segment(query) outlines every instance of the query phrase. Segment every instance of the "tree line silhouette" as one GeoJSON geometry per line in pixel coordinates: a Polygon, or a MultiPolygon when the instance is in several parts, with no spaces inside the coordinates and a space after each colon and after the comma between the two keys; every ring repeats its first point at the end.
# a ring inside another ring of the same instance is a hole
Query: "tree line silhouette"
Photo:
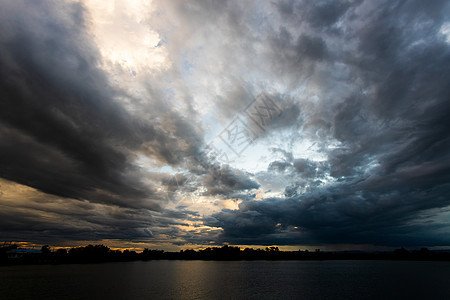
{"type": "Polygon", "coordinates": [[[188,249],[177,252],[168,252],[161,250],[144,249],[141,253],[131,250],[113,250],[104,245],[89,245],[67,249],[61,248],[53,250],[47,245],[43,246],[40,250],[26,251],[31,249],[22,249],[16,244],[0,246],[0,264],[6,265],[17,264],[52,264],[75,263],[92,263],[149,260],[425,260],[450,261],[450,251],[432,251],[426,248],[410,251],[403,248],[390,252],[369,252],[353,251],[325,252],[318,249],[314,251],[303,250],[293,251],[280,251],[278,247],[267,247],[263,249],[246,248],[242,249],[236,246],[225,245],[221,247],[210,247],[199,250],[188,249]]]}

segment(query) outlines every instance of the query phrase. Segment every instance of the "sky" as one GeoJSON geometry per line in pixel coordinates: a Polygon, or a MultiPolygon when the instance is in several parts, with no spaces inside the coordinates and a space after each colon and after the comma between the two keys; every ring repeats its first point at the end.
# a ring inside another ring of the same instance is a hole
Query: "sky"
{"type": "Polygon", "coordinates": [[[317,247],[328,249],[379,249],[397,247],[450,247],[450,3],[444,0],[378,1],[351,0],[345,1],[131,0],[31,1],[0,1],[0,222],[0,241],[15,241],[39,245],[72,246],[100,243],[119,248],[187,249],[227,244],[253,247],[275,245],[290,249],[317,247]]]}

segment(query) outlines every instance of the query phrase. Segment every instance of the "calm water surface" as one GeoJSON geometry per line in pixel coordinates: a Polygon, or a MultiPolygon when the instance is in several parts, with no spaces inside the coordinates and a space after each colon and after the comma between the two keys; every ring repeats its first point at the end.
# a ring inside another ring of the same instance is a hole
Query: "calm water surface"
{"type": "Polygon", "coordinates": [[[172,261],[149,261],[84,265],[63,265],[17,266],[0,267],[0,299],[450,299],[450,262],[361,261],[172,261]]]}

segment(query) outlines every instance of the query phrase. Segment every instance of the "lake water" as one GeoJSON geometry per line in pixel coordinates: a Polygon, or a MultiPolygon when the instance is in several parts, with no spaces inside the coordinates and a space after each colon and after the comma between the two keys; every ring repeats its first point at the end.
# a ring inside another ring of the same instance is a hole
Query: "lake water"
{"type": "Polygon", "coordinates": [[[366,261],[152,261],[77,265],[0,266],[0,299],[450,299],[450,262],[366,261]]]}

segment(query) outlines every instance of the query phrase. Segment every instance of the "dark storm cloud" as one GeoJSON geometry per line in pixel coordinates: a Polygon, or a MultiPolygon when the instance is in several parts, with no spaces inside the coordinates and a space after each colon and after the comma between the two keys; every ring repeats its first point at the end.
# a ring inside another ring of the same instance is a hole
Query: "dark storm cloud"
{"type": "Polygon", "coordinates": [[[0,175],[4,178],[28,185],[50,194],[124,206],[159,209],[159,197],[150,185],[141,183],[140,172],[133,164],[137,152],[157,158],[161,163],[178,164],[187,156],[200,155],[199,149],[202,141],[191,121],[179,115],[166,105],[162,106],[163,100],[154,101],[152,108],[159,106],[164,113],[160,115],[158,121],[148,120],[148,116],[133,116],[117,101],[118,97],[133,97],[112,86],[104,73],[99,67],[101,58],[87,30],[85,9],[78,3],[39,3],[21,1],[14,3],[2,3],[2,45],[0,49],[1,78],[0,129],[1,142],[0,149],[0,175]]]}
{"type": "Polygon", "coordinates": [[[251,178],[252,175],[241,170],[233,168],[228,165],[222,165],[212,162],[208,162],[208,164],[203,164],[202,168],[198,168],[195,170],[191,170],[192,173],[187,174],[179,173],[162,179],[162,184],[167,187],[170,196],[177,192],[189,194],[195,192],[200,184],[205,190],[201,195],[206,196],[215,196],[217,195],[235,197],[236,193],[247,191],[259,188],[259,184],[251,178]]]}
{"type": "Polygon", "coordinates": [[[185,220],[195,220],[199,217],[199,213],[182,208],[176,210],[164,209],[158,212],[140,208],[124,208],[109,204],[93,203],[86,200],[81,201],[47,194],[3,180],[0,185],[4,192],[0,200],[0,236],[6,240],[20,240],[38,243],[48,243],[65,246],[72,241],[100,241],[106,239],[121,240],[138,242],[143,241],[148,241],[167,231],[166,228],[176,225],[186,225],[185,220]]]}
{"type": "Polygon", "coordinates": [[[249,174],[240,170],[235,169],[231,168],[227,165],[222,166],[217,166],[213,167],[207,175],[203,179],[203,183],[207,190],[204,195],[226,195],[245,190],[249,190],[256,189],[260,186],[258,183],[250,178],[249,174]]]}
{"type": "Polygon", "coordinates": [[[283,95],[275,94],[261,93],[255,97],[245,110],[246,125],[255,133],[254,138],[259,139],[276,134],[281,130],[289,129],[294,131],[299,129],[303,122],[301,105],[292,99],[283,95]]]}
{"type": "MultiPolygon", "coordinates": [[[[242,202],[238,210],[224,210],[205,219],[206,224],[225,229],[221,239],[232,243],[291,244],[355,243],[398,246],[449,245],[448,233],[449,227],[448,221],[441,221],[450,202],[450,141],[449,134],[450,92],[448,82],[450,75],[450,47],[440,32],[442,25],[448,20],[449,6],[445,1],[433,1],[426,8],[421,1],[372,3],[365,2],[317,5],[305,3],[285,2],[278,6],[279,12],[288,17],[287,22],[306,21],[319,31],[341,20],[340,28],[348,28],[339,33],[340,37],[322,35],[323,40],[334,40],[335,48],[316,46],[314,53],[321,57],[319,49],[329,49],[331,58],[347,65],[353,74],[362,80],[363,84],[350,95],[342,96],[337,89],[335,99],[328,101],[329,111],[321,112],[323,122],[310,121],[312,117],[320,121],[320,115],[305,115],[305,123],[317,128],[324,127],[321,139],[336,139],[336,146],[326,150],[327,160],[319,164],[303,159],[288,158],[274,161],[268,165],[268,173],[274,176],[298,176],[296,183],[285,186],[285,197],[242,202]],[[317,18],[299,18],[300,6],[317,18]],[[356,49],[346,50],[349,43],[356,45],[356,49]],[[313,182],[321,177],[321,182],[313,182]]],[[[288,31],[282,29],[278,38],[283,59],[294,63],[298,61],[289,49],[282,53],[282,44],[292,44],[293,39],[288,31]]],[[[306,43],[305,49],[322,43],[306,43]]],[[[301,57],[314,58],[304,50],[301,57]]],[[[259,174],[257,178],[266,179],[269,174],[259,174]]]]}
{"type": "Polygon", "coordinates": [[[273,171],[284,172],[287,168],[292,166],[290,163],[282,161],[275,161],[271,162],[268,168],[269,171],[273,171]]]}
{"type": "Polygon", "coordinates": [[[10,204],[4,202],[0,204],[1,212],[0,230],[2,239],[13,240],[24,240],[39,243],[43,242],[56,244],[62,241],[111,239],[128,239],[147,238],[152,237],[148,232],[150,226],[161,224],[160,220],[154,219],[151,214],[144,210],[132,209],[121,210],[117,207],[100,204],[93,204],[86,201],[73,200],[65,198],[59,199],[54,196],[37,194],[24,201],[17,199],[10,204]]]}
{"type": "Polygon", "coordinates": [[[266,47],[266,52],[267,60],[272,62],[271,67],[277,76],[282,76],[296,84],[306,80],[314,72],[315,64],[328,59],[328,48],[322,37],[312,33],[310,34],[303,33],[295,37],[295,30],[293,33],[283,26],[279,30],[272,33],[266,47]]]}
{"type": "Polygon", "coordinates": [[[290,0],[286,1],[281,1],[275,4],[276,7],[281,15],[288,18],[294,22],[305,22],[305,21],[315,28],[320,29],[326,29],[337,22],[341,16],[343,16],[349,7],[353,4],[362,1],[316,1],[313,3],[306,1],[299,1],[290,0]]]}
{"type": "MultiPolygon", "coordinates": [[[[135,171],[129,163],[129,150],[140,146],[141,142],[137,133],[144,134],[147,139],[153,139],[156,134],[153,128],[133,120],[125,110],[113,100],[119,92],[113,89],[98,66],[100,57],[86,32],[84,9],[80,4],[21,2],[2,4],[3,16],[1,20],[3,31],[0,54],[1,74],[0,132],[2,141],[0,148],[1,177],[37,188],[45,192],[66,197],[97,199],[96,191],[102,190],[109,194],[135,199],[151,196],[151,191],[145,189],[139,180],[130,180],[126,173],[135,171]]],[[[131,202],[120,205],[137,205],[131,202]]]]}
{"type": "Polygon", "coordinates": [[[201,127],[196,119],[197,115],[190,103],[191,99],[181,99],[180,101],[187,105],[187,111],[184,111],[184,115],[174,109],[172,99],[167,99],[167,95],[163,95],[158,89],[148,85],[147,87],[152,97],[151,101],[141,105],[142,112],[139,117],[149,122],[153,127],[156,134],[149,139],[147,130],[142,131],[140,137],[143,143],[140,152],[156,159],[161,163],[172,165],[183,165],[192,164],[192,161],[204,160],[202,149],[204,147],[201,127]]]}
{"type": "Polygon", "coordinates": [[[434,232],[434,228],[439,228],[444,232],[448,231],[448,224],[431,221],[432,218],[420,223],[421,213],[436,207],[443,207],[447,205],[450,194],[450,190],[448,185],[425,190],[395,186],[393,190],[386,188],[382,191],[374,192],[364,185],[354,188],[349,184],[345,184],[328,190],[323,189],[316,193],[312,192],[291,198],[283,199],[266,199],[262,201],[246,201],[241,204],[239,211],[225,210],[205,219],[205,223],[211,226],[216,226],[225,229],[220,240],[238,244],[254,243],[269,244],[273,243],[300,244],[331,244],[335,243],[366,244],[397,246],[448,245],[449,239],[438,232],[434,232]],[[420,227],[420,233],[416,231],[420,227]]]}

